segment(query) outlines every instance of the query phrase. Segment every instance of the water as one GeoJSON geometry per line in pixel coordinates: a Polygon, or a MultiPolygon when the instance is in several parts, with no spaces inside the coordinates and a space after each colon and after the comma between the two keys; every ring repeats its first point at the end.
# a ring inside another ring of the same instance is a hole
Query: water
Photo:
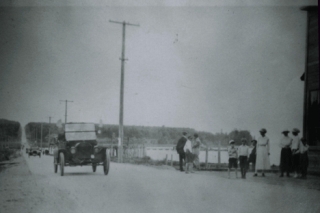
{"type": "MultiPolygon", "coordinates": [[[[146,150],[146,155],[150,157],[151,159],[156,160],[164,160],[168,155],[168,159],[170,162],[172,156],[173,161],[179,161],[179,156],[175,150],[171,148],[159,148],[147,147],[146,150]]],[[[209,150],[208,153],[208,163],[218,163],[218,151],[216,150],[209,150]]],[[[221,150],[220,153],[220,162],[223,163],[228,163],[228,159],[229,159],[227,150],[221,150]]],[[[206,151],[202,150],[204,151],[200,151],[200,153],[199,158],[200,162],[205,162],[206,151]]]]}

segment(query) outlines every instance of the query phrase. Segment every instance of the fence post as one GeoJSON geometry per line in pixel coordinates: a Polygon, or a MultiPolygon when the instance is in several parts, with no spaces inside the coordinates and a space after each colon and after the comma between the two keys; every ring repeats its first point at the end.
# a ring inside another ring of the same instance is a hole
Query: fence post
{"type": "Polygon", "coordinates": [[[206,151],[205,162],[205,167],[207,170],[208,166],[208,147],[206,147],[206,151]]]}
{"type": "Polygon", "coordinates": [[[219,140],[218,147],[218,168],[220,168],[221,160],[221,143],[219,140]]]}
{"type": "Polygon", "coordinates": [[[165,165],[167,165],[168,154],[166,154],[165,165]]]}
{"type": "Polygon", "coordinates": [[[143,150],[142,157],[145,157],[145,145],[143,143],[142,148],[143,150]]]}
{"type": "Polygon", "coordinates": [[[171,166],[173,166],[173,154],[171,154],[171,166]]]}

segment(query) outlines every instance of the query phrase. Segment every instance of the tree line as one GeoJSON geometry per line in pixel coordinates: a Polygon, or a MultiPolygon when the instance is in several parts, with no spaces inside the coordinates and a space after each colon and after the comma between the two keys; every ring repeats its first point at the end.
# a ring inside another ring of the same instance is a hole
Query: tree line
{"type": "MultiPolygon", "coordinates": [[[[241,138],[246,138],[250,142],[253,138],[248,130],[239,130],[235,129],[228,133],[219,132],[214,134],[210,132],[202,131],[196,131],[195,129],[189,128],[167,127],[163,126],[159,127],[155,126],[124,126],[124,138],[123,145],[144,144],[164,144],[173,145],[177,143],[183,132],[187,132],[188,134],[193,136],[196,132],[200,138],[203,143],[209,146],[218,146],[219,142],[221,146],[228,146],[229,140],[235,140],[236,145],[241,145],[241,138]]],[[[39,123],[31,122],[26,125],[25,129],[27,138],[30,141],[39,141],[41,136],[41,124],[42,124],[42,138],[44,142],[48,142],[49,136],[49,128],[51,137],[54,137],[54,135],[58,135],[58,128],[54,123],[39,123]]],[[[95,127],[99,141],[103,141],[107,143],[112,143],[117,144],[119,125],[105,124],[100,127],[100,124],[95,124],[95,127]]]]}
{"type": "Polygon", "coordinates": [[[13,142],[20,141],[21,139],[21,132],[22,132],[20,123],[18,122],[4,119],[0,119],[0,141],[3,142],[13,142]]]}

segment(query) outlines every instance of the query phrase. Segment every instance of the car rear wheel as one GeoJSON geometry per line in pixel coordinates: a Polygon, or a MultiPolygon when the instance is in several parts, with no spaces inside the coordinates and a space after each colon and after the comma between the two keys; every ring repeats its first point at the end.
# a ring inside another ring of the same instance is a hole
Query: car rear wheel
{"type": "Polygon", "coordinates": [[[110,167],[110,156],[108,151],[106,149],[106,157],[103,163],[104,174],[107,175],[108,175],[110,167]]]}
{"type": "Polygon", "coordinates": [[[39,155],[39,158],[41,158],[41,152],[39,155]]]}
{"type": "Polygon", "coordinates": [[[56,159],[54,159],[54,173],[57,173],[58,167],[58,165],[56,159]]]}
{"type": "Polygon", "coordinates": [[[96,169],[97,165],[96,164],[92,164],[92,168],[93,172],[96,172],[96,169]]]}
{"type": "Polygon", "coordinates": [[[63,152],[60,152],[60,175],[63,176],[64,175],[64,171],[65,157],[63,152]]]}

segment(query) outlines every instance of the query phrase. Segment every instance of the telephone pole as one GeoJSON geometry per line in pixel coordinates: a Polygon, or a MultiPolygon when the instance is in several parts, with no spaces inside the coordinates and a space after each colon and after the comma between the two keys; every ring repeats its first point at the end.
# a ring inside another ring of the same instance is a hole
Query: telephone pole
{"type": "Polygon", "coordinates": [[[124,64],[125,60],[128,60],[125,57],[125,33],[126,25],[139,27],[141,25],[137,24],[132,24],[124,21],[122,22],[115,21],[109,20],[109,22],[122,25],[122,54],[120,59],[121,61],[121,75],[120,94],[120,105],[119,124],[119,132],[118,151],[118,162],[122,162],[122,156],[123,152],[122,145],[124,137],[123,134],[123,113],[124,85],[124,64]]]}
{"type": "Polygon", "coordinates": [[[43,123],[41,121],[41,152],[42,150],[42,134],[43,136],[42,132],[43,128],[43,123]]]}
{"type": "Polygon", "coordinates": [[[50,135],[51,125],[50,127],[51,121],[51,116],[49,116],[49,125],[48,138],[48,147],[50,144],[50,135]]]}
{"type": "Polygon", "coordinates": [[[68,102],[72,102],[74,101],[64,100],[60,100],[60,102],[65,102],[65,125],[67,122],[67,104],[68,102]]]}

